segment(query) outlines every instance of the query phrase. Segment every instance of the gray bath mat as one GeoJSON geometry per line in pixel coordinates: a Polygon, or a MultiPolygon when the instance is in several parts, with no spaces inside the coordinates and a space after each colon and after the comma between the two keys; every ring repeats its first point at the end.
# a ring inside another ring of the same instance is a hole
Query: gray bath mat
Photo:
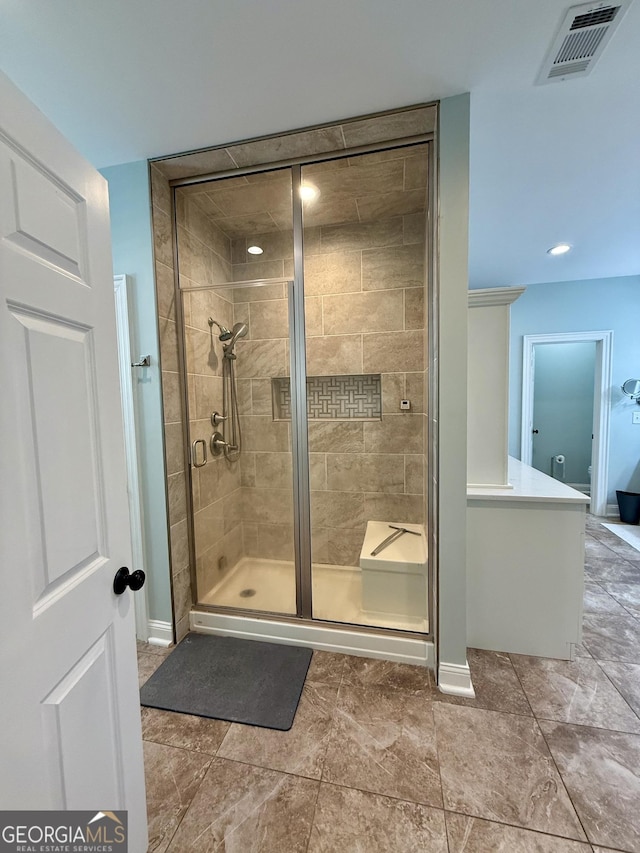
{"type": "Polygon", "coordinates": [[[141,689],[141,704],[150,707],[287,731],[292,726],[312,654],[310,649],[234,638],[190,633],[176,647],[141,689]]]}

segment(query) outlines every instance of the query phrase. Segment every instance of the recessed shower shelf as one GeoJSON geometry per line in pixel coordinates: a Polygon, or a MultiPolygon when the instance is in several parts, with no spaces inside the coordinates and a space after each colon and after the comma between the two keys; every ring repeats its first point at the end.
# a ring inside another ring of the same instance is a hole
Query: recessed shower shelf
{"type": "MultiPolygon", "coordinates": [[[[381,374],[356,374],[356,375],[308,376],[306,381],[307,393],[307,413],[309,420],[325,420],[329,421],[344,420],[356,420],[361,421],[382,420],[381,374]]],[[[273,420],[291,420],[291,394],[289,377],[272,378],[273,420]]]]}

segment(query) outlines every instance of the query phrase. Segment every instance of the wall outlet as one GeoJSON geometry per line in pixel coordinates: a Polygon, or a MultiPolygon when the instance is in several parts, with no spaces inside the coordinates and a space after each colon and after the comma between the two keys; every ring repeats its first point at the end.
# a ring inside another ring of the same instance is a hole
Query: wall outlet
{"type": "Polygon", "coordinates": [[[408,400],[401,400],[400,403],[400,410],[410,410],[411,408],[411,402],[408,400]]]}
{"type": "Polygon", "coordinates": [[[638,411],[633,413],[632,418],[632,423],[635,424],[640,424],[640,411],[638,411]]]}

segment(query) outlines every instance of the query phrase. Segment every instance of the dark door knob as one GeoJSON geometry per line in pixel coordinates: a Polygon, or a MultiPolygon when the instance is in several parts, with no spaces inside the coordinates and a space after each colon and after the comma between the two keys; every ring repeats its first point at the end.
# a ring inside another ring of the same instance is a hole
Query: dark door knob
{"type": "Polygon", "coordinates": [[[534,434],[538,434],[539,432],[539,430],[537,429],[533,429],[532,432],[534,434]]]}
{"type": "Polygon", "coordinates": [[[137,570],[130,574],[128,567],[121,567],[116,573],[113,584],[113,590],[116,595],[121,595],[126,590],[127,586],[133,591],[141,589],[145,582],[145,573],[141,570],[137,570]]]}

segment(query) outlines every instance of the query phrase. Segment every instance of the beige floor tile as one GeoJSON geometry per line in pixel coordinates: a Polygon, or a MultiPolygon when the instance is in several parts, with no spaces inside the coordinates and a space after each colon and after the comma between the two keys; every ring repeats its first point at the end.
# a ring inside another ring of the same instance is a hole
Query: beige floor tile
{"type": "Polygon", "coordinates": [[[340,684],[342,677],[346,659],[345,655],[314,650],[312,660],[306,678],[306,682],[319,682],[329,684],[340,684]]]}
{"type": "Polygon", "coordinates": [[[138,679],[139,687],[141,687],[163,662],[165,658],[162,656],[155,654],[151,654],[142,652],[138,652],[137,660],[138,666],[138,679]]]}
{"type": "Polygon", "coordinates": [[[416,853],[421,850],[430,853],[447,853],[447,842],[443,812],[423,805],[393,799],[357,790],[322,783],[316,807],[308,853],[388,853],[416,853]]]}
{"type": "Polygon", "coordinates": [[[142,723],[143,739],[189,750],[214,755],[221,743],[231,724],[225,721],[161,710],[154,708],[142,707],[142,723]]]}
{"type": "Polygon", "coordinates": [[[323,780],[337,784],[438,807],[442,807],[442,797],[436,752],[432,702],[426,693],[413,693],[374,686],[364,688],[352,686],[343,682],[340,688],[334,724],[324,765],[323,780]]]}
{"type": "Polygon", "coordinates": [[[636,564],[618,557],[612,552],[611,558],[595,558],[591,559],[587,558],[585,562],[585,578],[591,581],[601,584],[609,582],[614,583],[640,583],[640,569],[636,564]]]}
{"type": "Polygon", "coordinates": [[[602,587],[598,584],[592,583],[585,584],[584,605],[584,613],[592,613],[604,615],[611,615],[624,616],[629,615],[625,608],[602,587]]]}
{"type": "Polygon", "coordinates": [[[604,661],[599,664],[606,674],[629,704],[636,714],[640,715],[640,665],[627,663],[608,661],[604,661]]]}
{"type": "Polygon", "coordinates": [[[315,781],[218,758],[214,759],[169,848],[172,853],[247,853],[253,851],[265,853],[306,853],[319,784],[315,781]]]}
{"type": "Polygon", "coordinates": [[[277,731],[255,726],[232,724],[218,752],[219,756],[237,761],[317,779],[321,778],[338,692],[338,685],[309,682],[304,688],[292,728],[288,731],[277,731]]]}
{"type": "Polygon", "coordinates": [[[541,658],[512,655],[512,660],[536,717],[544,719],[636,733],[640,733],[640,720],[605,675],[596,661],[581,659],[571,662],[541,658]]]}
{"type": "Polygon", "coordinates": [[[476,699],[468,699],[438,692],[436,698],[446,703],[532,716],[532,711],[508,655],[504,653],[473,649],[468,649],[467,655],[476,699]]]}
{"type": "Polygon", "coordinates": [[[149,850],[159,853],[166,850],[178,826],[202,781],[211,761],[211,757],[186,750],[149,742],[144,742],[145,775],[147,790],[147,807],[149,831],[149,850]]]}
{"type": "MultiPolygon", "coordinates": [[[[604,582],[603,586],[607,593],[611,596],[627,611],[636,618],[640,618],[640,577],[638,583],[628,583],[604,582]]],[[[628,615],[624,613],[620,615],[628,615]]]]}
{"type": "Polygon", "coordinates": [[[437,703],[434,708],[439,758],[445,809],[579,840],[585,840],[581,827],[536,721],[527,717],[437,703]]]}
{"type": "Polygon", "coordinates": [[[631,616],[622,617],[614,616],[602,616],[591,614],[586,614],[583,621],[583,643],[596,660],[617,660],[640,664],[640,621],[631,616]]]}
{"type": "Polygon", "coordinates": [[[343,673],[343,683],[358,687],[364,687],[377,685],[392,689],[397,689],[412,693],[432,691],[434,686],[431,671],[425,667],[369,658],[352,656],[345,656],[345,665],[343,673]]]}
{"type": "Polygon", "coordinates": [[[601,846],[631,851],[640,851],[640,820],[638,814],[640,799],[640,735],[542,721],[540,725],[544,735],[590,841],[601,846]]]}
{"type": "Polygon", "coordinates": [[[467,816],[445,811],[449,849],[449,853],[590,853],[591,848],[588,844],[467,816]]]}

